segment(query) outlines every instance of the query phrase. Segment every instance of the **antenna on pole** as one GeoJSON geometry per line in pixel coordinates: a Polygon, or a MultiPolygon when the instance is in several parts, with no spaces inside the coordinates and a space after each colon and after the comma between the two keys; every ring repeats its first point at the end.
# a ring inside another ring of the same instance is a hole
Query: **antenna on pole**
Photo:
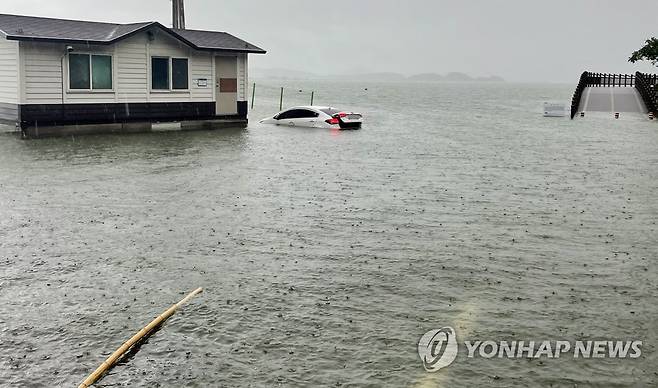
{"type": "Polygon", "coordinates": [[[184,4],[184,0],[172,0],[172,13],[173,29],[185,29],[185,17],[184,4]]]}

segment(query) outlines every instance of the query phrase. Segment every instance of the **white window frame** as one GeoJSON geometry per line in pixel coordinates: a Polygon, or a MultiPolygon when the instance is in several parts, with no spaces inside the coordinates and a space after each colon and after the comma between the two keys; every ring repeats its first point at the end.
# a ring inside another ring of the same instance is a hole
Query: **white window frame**
{"type": "Polygon", "coordinates": [[[190,58],[183,56],[151,55],[149,63],[149,87],[151,93],[189,93],[190,91],[191,79],[190,58]],[[153,89],[153,69],[152,60],[155,59],[168,59],[168,81],[169,89],[153,89]],[[173,89],[173,59],[183,59],[187,60],[187,70],[188,80],[186,89],[173,89]]]}
{"type": "Polygon", "coordinates": [[[115,87],[116,83],[115,74],[115,59],[113,53],[97,52],[72,52],[67,54],[67,63],[66,76],[67,80],[66,84],[67,88],[67,93],[115,93],[115,87]],[[71,88],[70,65],[70,55],[87,55],[89,59],[89,89],[75,89],[71,88]],[[93,65],[92,56],[106,56],[111,58],[111,64],[110,71],[111,69],[112,89],[93,89],[93,65]]]}

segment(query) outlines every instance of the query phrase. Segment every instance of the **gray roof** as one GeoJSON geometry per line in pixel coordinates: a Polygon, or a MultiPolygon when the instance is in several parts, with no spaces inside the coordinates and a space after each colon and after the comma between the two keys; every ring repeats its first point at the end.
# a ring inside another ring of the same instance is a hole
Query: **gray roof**
{"type": "Polygon", "coordinates": [[[258,52],[263,50],[230,34],[224,32],[220,32],[182,29],[172,29],[175,33],[192,42],[200,49],[215,49],[220,48],[243,49],[252,52],[258,52]]]}
{"type": "Polygon", "coordinates": [[[265,53],[264,50],[227,33],[223,32],[171,29],[157,22],[146,22],[126,24],[105,23],[14,15],[0,14],[0,33],[4,34],[8,40],[46,41],[70,43],[101,44],[111,44],[152,27],[159,28],[193,48],[199,50],[227,50],[239,52],[258,53],[265,53]]]}

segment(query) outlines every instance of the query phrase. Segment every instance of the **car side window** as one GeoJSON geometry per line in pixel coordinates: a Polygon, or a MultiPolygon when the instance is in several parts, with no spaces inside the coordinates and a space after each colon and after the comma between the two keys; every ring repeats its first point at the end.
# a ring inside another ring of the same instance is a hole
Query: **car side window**
{"type": "Polygon", "coordinates": [[[300,109],[298,118],[313,118],[318,117],[318,114],[319,113],[304,109],[300,109]]]}
{"type": "Polygon", "coordinates": [[[277,120],[288,119],[292,118],[291,116],[294,111],[295,110],[288,110],[290,111],[285,111],[279,114],[275,117],[277,120]]]}
{"type": "Polygon", "coordinates": [[[318,117],[318,113],[309,110],[303,109],[291,109],[293,110],[286,111],[278,115],[277,119],[281,120],[284,119],[307,118],[313,118],[318,117]]]}

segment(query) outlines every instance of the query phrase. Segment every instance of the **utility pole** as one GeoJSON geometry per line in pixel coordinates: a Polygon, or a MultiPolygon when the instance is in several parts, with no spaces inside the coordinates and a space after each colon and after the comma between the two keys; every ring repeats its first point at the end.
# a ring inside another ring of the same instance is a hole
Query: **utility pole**
{"type": "Polygon", "coordinates": [[[184,4],[184,0],[172,0],[172,13],[173,29],[185,29],[185,17],[184,4]]]}

